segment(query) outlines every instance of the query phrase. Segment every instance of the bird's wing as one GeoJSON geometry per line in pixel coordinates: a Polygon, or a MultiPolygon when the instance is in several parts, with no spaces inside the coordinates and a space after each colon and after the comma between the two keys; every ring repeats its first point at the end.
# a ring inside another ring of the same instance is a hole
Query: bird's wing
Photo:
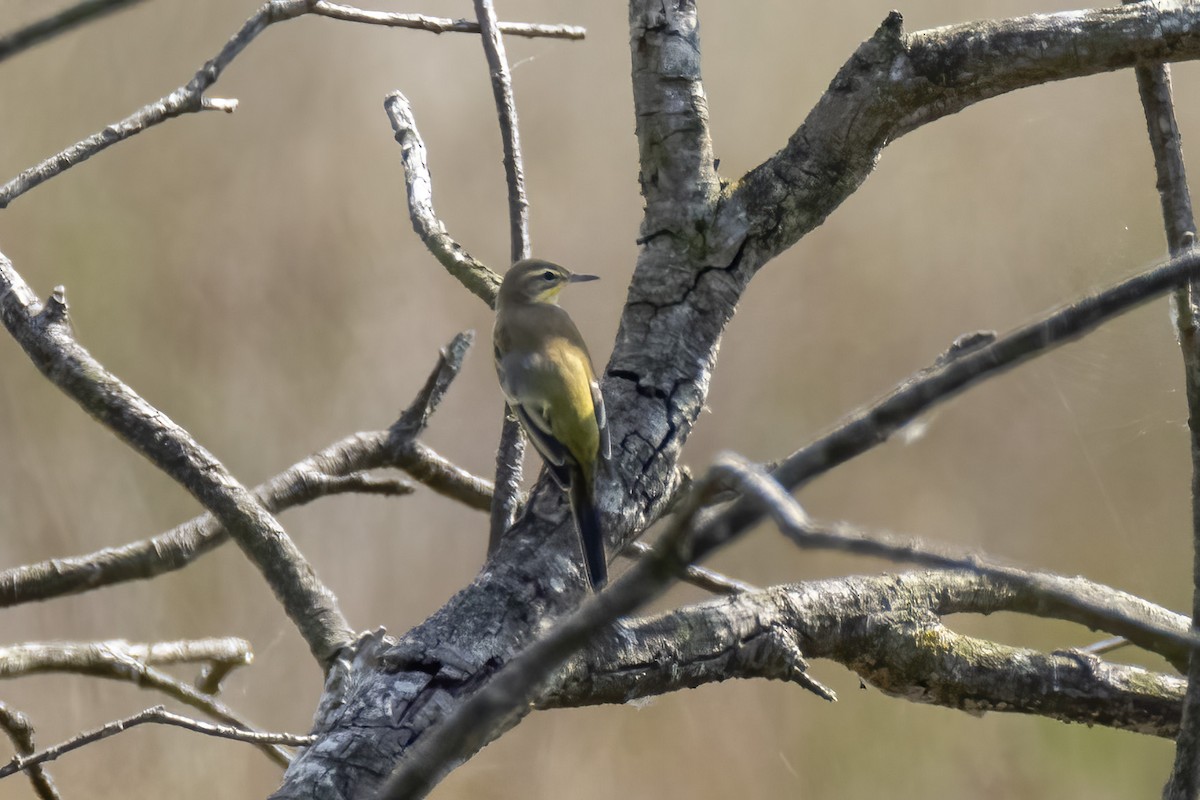
{"type": "Polygon", "coordinates": [[[569,453],[563,444],[553,437],[549,431],[548,421],[538,413],[531,413],[529,408],[521,404],[509,405],[534,446],[542,457],[548,470],[560,488],[566,488],[570,482],[569,453]]]}
{"type": "Polygon", "coordinates": [[[501,357],[497,350],[496,366],[502,388],[510,408],[522,426],[530,440],[545,462],[551,474],[560,486],[565,488],[569,482],[569,464],[570,454],[566,447],[554,437],[547,409],[529,401],[531,392],[524,382],[538,367],[536,357],[509,355],[501,357]]]}

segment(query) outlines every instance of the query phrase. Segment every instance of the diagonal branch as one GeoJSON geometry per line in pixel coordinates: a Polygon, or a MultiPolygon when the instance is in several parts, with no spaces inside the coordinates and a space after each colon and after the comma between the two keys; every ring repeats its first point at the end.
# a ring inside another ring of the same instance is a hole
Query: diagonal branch
{"type": "MultiPolygon", "coordinates": [[[[157,691],[229,725],[248,731],[254,730],[230,708],[202,689],[191,686],[152,666],[152,660],[145,657],[153,649],[118,641],[90,643],[52,643],[18,646],[8,651],[25,663],[14,663],[13,668],[0,672],[0,678],[21,677],[28,674],[51,672],[77,674],[131,683],[139,687],[157,691]]],[[[271,743],[263,743],[260,748],[267,756],[281,766],[287,766],[291,754],[271,743]]]]}
{"type": "MultiPolygon", "coordinates": [[[[697,511],[720,489],[723,478],[738,476],[741,465],[724,460],[715,464],[708,477],[689,495],[652,555],[639,561],[608,590],[588,600],[549,633],[512,658],[485,686],[463,703],[445,721],[412,746],[381,792],[381,798],[422,798],[451,768],[517,722],[544,682],[570,656],[601,631],[655,597],[690,564],[747,531],[767,510],[758,499],[746,498],[693,524],[697,511]]],[[[1083,334],[1103,321],[1195,277],[1200,271],[1200,254],[1189,254],[1082,300],[976,350],[966,352],[908,383],[890,398],[877,405],[869,415],[859,414],[821,442],[843,445],[832,453],[850,457],[840,436],[851,430],[850,442],[864,450],[885,437],[924,409],[1003,369],[1083,334]]],[[[783,462],[773,477],[791,489],[803,479],[805,464],[816,474],[834,466],[830,458],[813,460],[811,447],[783,462]]],[[[1168,626],[1152,626],[1154,635],[1193,647],[1197,640],[1168,626]]]]}
{"type": "MultiPolygon", "coordinates": [[[[6,733],[16,749],[15,759],[35,753],[33,727],[24,714],[0,701],[0,726],[6,733]]],[[[26,771],[38,800],[62,800],[50,776],[40,764],[29,765],[26,771]]]]}
{"type": "MultiPolygon", "coordinates": [[[[758,587],[739,579],[730,577],[705,567],[690,564],[681,577],[681,581],[713,593],[723,595],[731,595],[746,592],[760,591],[758,587]]],[[[634,559],[646,557],[652,553],[654,547],[642,541],[632,541],[621,554],[634,559]]]]}
{"type": "Polygon", "coordinates": [[[199,445],[186,431],[112,375],[74,339],[67,318],[67,306],[60,286],[43,306],[5,257],[0,253],[0,319],[42,373],[98,421],[186,489],[221,522],[262,575],[320,664],[326,666],[352,635],[333,595],[323,584],[280,525],[212,454],[199,445]]]}
{"type": "Polygon", "coordinates": [[[661,594],[691,559],[682,554],[684,540],[690,535],[697,511],[717,482],[720,467],[714,468],[687,502],[651,554],[638,561],[603,592],[591,595],[573,612],[554,626],[548,634],[532,642],[491,677],[490,681],[409,748],[378,794],[378,800],[415,800],[425,796],[453,768],[505,730],[517,724],[535,698],[537,691],[567,659],[619,619],[661,594]]]}
{"type": "Polygon", "coordinates": [[[998,339],[985,337],[982,344],[963,350],[952,350],[948,357],[906,379],[883,398],[847,416],[830,432],[790,455],[773,471],[773,477],[789,491],[886,441],[890,436],[939,403],[943,402],[980,382],[1057,347],[1080,338],[1107,321],[1167,291],[1200,276],[1200,253],[1191,252],[1080,299],[998,339]]]}
{"type": "Polygon", "coordinates": [[[760,507],[767,509],[779,529],[798,546],[805,549],[835,550],[855,554],[881,557],[897,563],[910,563],[928,567],[959,569],[994,579],[1001,585],[1011,584],[1036,599],[1040,614],[1074,621],[1092,628],[1120,634],[1132,642],[1166,657],[1179,669],[1187,663],[1190,648],[1200,647],[1200,638],[1190,632],[1186,619],[1135,596],[1104,587],[1098,590],[1088,581],[1011,567],[976,555],[951,552],[927,546],[918,541],[880,533],[867,533],[848,524],[822,525],[811,520],[796,501],[770,476],[755,465],[739,459],[727,459],[727,470],[737,478],[739,488],[755,497],[760,507]]]}
{"type": "Polygon", "coordinates": [[[717,226],[725,238],[745,241],[745,267],[752,272],[817,226],[868,177],[885,145],[919,127],[991,97],[1035,85],[1132,67],[1144,61],[1171,61],[1200,58],[1200,6],[1181,0],[1173,2],[1141,2],[1120,7],[1025,16],[986,24],[968,23],[904,35],[901,15],[894,11],[845,64],[806,119],[778,153],[739,179],[718,214],[717,226]]]}
{"type": "MultiPolygon", "coordinates": [[[[491,488],[487,481],[460,469],[415,439],[424,431],[429,419],[461,365],[472,336],[459,333],[443,352],[426,385],[390,430],[353,434],[301,461],[253,490],[256,497],[271,514],[303,504],[337,490],[361,490],[356,481],[342,481],[364,470],[391,467],[402,469],[435,491],[481,511],[490,508],[491,488]]],[[[210,514],[202,515],[158,536],[80,556],[50,560],[0,571],[0,608],[77,593],[112,584],[150,578],[183,567],[228,540],[228,531],[210,514]]]]}
{"type": "MultiPolygon", "coordinates": [[[[269,0],[234,34],[217,55],[202,66],[188,83],[156,101],[143,107],[119,122],[110,125],[65,150],[26,170],[0,188],[0,209],[7,207],[14,199],[112,145],[129,138],[146,129],[187,113],[195,113],[206,109],[204,92],[216,82],[225,68],[261,33],[270,25],[308,13],[315,0],[269,0]]],[[[219,106],[221,110],[233,111],[237,104],[233,101],[219,106]]]]}
{"type": "Polygon", "coordinates": [[[0,61],[83,24],[96,20],[114,11],[120,10],[142,0],[83,0],[50,16],[0,37],[0,61]]]}
{"type": "Polygon", "coordinates": [[[444,225],[434,212],[432,197],[432,185],[424,143],[417,130],[410,103],[401,92],[395,91],[385,99],[384,106],[392,125],[397,143],[401,145],[410,216],[413,228],[426,246],[443,267],[470,291],[492,307],[501,281],[501,277],[472,256],[448,234],[444,225]]]}
{"type": "MultiPolygon", "coordinates": [[[[336,19],[413,28],[435,32],[477,32],[459,22],[417,15],[397,15],[363,10],[319,0],[268,0],[242,26],[216,55],[201,67],[190,81],[167,95],[21,173],[0,188],[0,209],[6,208],[13,200],[44,182],[117,143],[173,118],[206,110],[235,111],[238,101],[204,97],[204,93],[217,81],[226,67],[261,33],[273,24],[312,13],[336,19]]],[[[572,39],[583,38],[583,29],[570,26],[517,25],[513,29],[514,35],[543,36],[572,39]]]]}

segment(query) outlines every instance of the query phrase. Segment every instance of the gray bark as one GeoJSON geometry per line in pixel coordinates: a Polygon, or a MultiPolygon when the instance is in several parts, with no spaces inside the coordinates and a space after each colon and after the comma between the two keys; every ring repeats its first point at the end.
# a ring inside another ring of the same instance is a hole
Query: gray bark
{"type": "MultiPolygon", "coordinates": [[[[1036,84],[1133,66],[1142,59],[1175,60],[1200,57],[1200,8],[1178,3],[1034,17],[906,35],[895,13],[852,56],[806,121],[776,156],[731,185],[716,173],[701,76],[699,27],[693,2],[664,4],[631,0],[630,15],[633,88],[645,213],[639,257],[604,384],[614,445],[614,470],[599,494],[611,549],[619,549],[661,515],[676,490],[678,456],[704,404],[722,333],[750,279],[765,263],[816,226],[867,178],[882,148],[896,137],[984,98],[1036,84]]],[[[372,638],[332,675],[314,726],[320,740],[294,760],[275,798],[371,796],[405,752],[488,682],[497,671],[582,598],[585,581],[574,558],[573,529],[562,497],[543,482],[533,493],[524,516],[501,544],[477,579],[390,648],[372,638]]],[[[1007,670],[1008,691],[980,697],[981,685],[925,693],[928,699],[961,708],[995,707],[1075,663],[1072,685],[1093,693],[1112,692],[1103,707],[1137,729],[1169,735],[1171,709],[1178,709],[1179,684],[1157,686],[1151,708],[1131,714],[1139,676],[1106,674],[1086,659],[1051,654],[1022,672],[1007,670]]],[[[582,655],[543,698],[542,705],[624,699],[636,690],[604,682],[614,671],[582,655]]],[[[781,638],[776,627],[764,634],[770,658],[712,656],[732,675],[792,676],[803,673],[793,630],[781,638]]],[[[680,653],[646,661],[661,634],[631,626],[637,650],[621,663],[642,663],[664,692],[688,683],[663,679],[680,653]]],[[[883,653],[853,663],[886,691],[912,697],[912,685],[890,684],[876,668],[883,653]]],[[[1028,706],[1021,710],[1103,722],[1101,710],[1028,706]]],[[[754,595],[717,602],[750,604],[739,613],[753,615],[769,607],[765,597],[754,595]]],[[[959,666],[926,660],[909,664],[952,677],[959,666]]],[[[961,638],[949,650],[960,659],[986,655],[961,638]]],[[[911,632],[876,615],[877,632],[911,632]]],[[[1025,655],[1009,650],[1002,653],[1013,665],[1025,655]]],[[[593,660],[616,640],[596,643],[593,660]]],[[[716,624],[731,625],[730,609],[716,624]]],[[[692,609],[690,625],[706,612],[692,609]]]]}

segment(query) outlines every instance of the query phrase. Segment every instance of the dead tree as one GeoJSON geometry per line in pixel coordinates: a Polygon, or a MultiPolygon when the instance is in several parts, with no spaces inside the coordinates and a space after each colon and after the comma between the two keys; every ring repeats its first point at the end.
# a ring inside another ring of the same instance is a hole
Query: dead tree
{"type": "MultiPolygon", "coordinates": [[[[1200,268],[1165,63],[1200,58],[1200,7],[1184,2],[1144,3],[907,32],[895,11],[851,54],[807,117],[777,153],[742,176],[722,176],[715,158],[701,73],[701,45],[696,4],[630,1],[629,19],[640,185],[645,202],[637,262],[604,384],[613,444],[613,468],[599,491],[610,550],[635,561],[604,593],[588,598],[566,503],[551,481],[541,480],[527,497],[520,493],[521,443],[514,424],[505,425],[494,484],[469,474],[422,444],[420,436],[462,362],[472,337],[461,335],[447,347],[423,390],[389,430],[349,436],[250,490],[164,412],[151,406],[90,355],[72,332],[63,289],[38,299],[7,258],[0,256],[0,318],[39,370],[105,426],[189,491],[210,513],[157,537],[106,552],[12,568],[0,574],[0,598],[9,606],[163,574],[232,538],[260,572],[327,675],[310,736],[254,733],[214,697],[221,675],[248,660],[248,645],[235,640],[130,645],[124,642],[7,648],[0,665],[9,674],[65,669],[137,679],[219,720],[214,727],[154,709],[75,739],[70,748],[142,722],[172,723],[253,742],[288,766],[275,797],[417,797],[534,709],[619,703],[736,677],[787,680],[828,701],[834,694],[808,674],[806,657],[833,658],[891,696],[969,711],[1006,710],[1178,739],[1178,754],[1167,797],[1194,797],[1200,788],[1197,709],[1200,673],[1188,653],[1199,644],[1187,618],[1098,583],[1003,565],[986,557],[810,518],[791,496],[810,481],[885,441],[937,404],[992,376],[1082,336],[1133,306],[1170,292],[1187,376],[1193,464],[1200,468],[1200,361],[1194,281],[1200,268]],[[1071,303],[1007,334],[967,334],[928,366],[821,437],[767,465],[728,455],[694,478],[680,467],[680,453],[704,406],[723,331],[761,267],[815,229],[866,180],[888,143],[980,101],[1026,87],[1120,69],[1136,70],[1157,168],[1170,261],[1071,303]],[[272,514],[292,505],[339,492],[405,493],[412,484],[370,473],[396,467],[435,491],[477,508],[490,508],[497,547],[475,579],[421,625],[399,635],[359,633],[272,514]],[[761,588],[705,570],[695,563],[766,519],[799,546],[877,555],[925,569],[897,576],[855,577],[761,588]],[[1186,678],[1106,661],[1098,653],[1033,651],[960,635],[942,623],[944,614],[1003,610],[1073,622],[1114,635],[1168,659],[1186,678]],[[677,580],[689,580],[719,596],[653,616],[638,611],[677,580]],[[197,690],[157,672],[154,664],[182,661],[208,665],[197,690]],[[666,530],[651,548],[638,539],[659,520],[666,530]]],[[[477,22],[367,12],[318,0],[271,0],[186,85],[0,186],[0,207],[111,145],[176,116],[237,106],[209,93],[224,69],[269,25],[308,15],[482,35],[492,75],[508,170],[513,260],[530,253],[517,124],[501,35],[579,37],[574,27],[498,23],[488,0],[476,0],[477,22]]],[[[499,273],[471,256],[438,219],[414,109],[396,92],[384,104],[402,154],[413,226],[439,264],[484,302],[493,301],[499,273]]],[[[4,772],[26,772],[42,797],[57,796],[42,765],[66,748],[34,754],[26,720],[6,706],[0,718],[21,753],[4,772]]],[[[0,59],[122,2],[93,2],[0,40],[0,59]]]]}

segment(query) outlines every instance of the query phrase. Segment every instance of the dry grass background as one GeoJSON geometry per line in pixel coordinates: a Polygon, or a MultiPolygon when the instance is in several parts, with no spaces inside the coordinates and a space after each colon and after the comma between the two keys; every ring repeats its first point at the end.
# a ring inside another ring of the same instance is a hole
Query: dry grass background
{"type": "MultiPolygon", "coordinates": [[[[237,114],[188,116],[134,138],[41,187],[0,214],[0,247],[41,295],[65,283],[80,338],[105,364],[191,432],[249,484],[352,431],[386,426],[422,382],[438,348],[460,329],[490,330],[490,312],[442,272],[409,229],[397,147],[381,105],[392,88],[408,94],[430,152],[438,210],[455,237],[498,268],[509,252],[499,140],[482,51],[474,37],[370,28],[311,17],[269,29],[229,70],[211,94],[239,98],[237,114]]],[[[914,133],[888,148],[872,178],[820,228],[760,274],[727,332],[706,413],[686,449],[685,462],[700,468],[721,448],[760,458],[782,455],[932,359],[963,331],[1011,327],[1164,254],[1152,165],[1133,76],[1126,71],[1003,96],[914,133]]],[[[924,437],[886,445],[809,487],[801,498],[815,515],[898,530],[1109,583],[1177,609],[1189,608],[1188,456],[1181,370],[1164,299],[1107,326],[1088,339],[977,389],[933,415],[924,437]]],[[[442,798],[772,797],[998,797],[1119,798],[1157,796],[1173,755],[1170,742],[996,713],[980,718],[883,697],[835,664],[816,662],[815,674],[842,695],[830,706],[784,684],[735,683],[676,694],[646,705],[537,714],[457,771],[435,793],[442,798]]],[[[502,19],[586,24],[586,42],[509,40],[526,158],[535,252],[605,278],[566,297],[599,362],[606,359],[635,257],[640,209],[623,3],[499,2],[502,19]]],[[[0,567],[89,550],[157,533],[198,512],[195,503],[43,381],[12,341],[0,337],[0,567]]],[[[0,175],[3,179],[185,82],[255,8],[252,0],[155,0],[0,64],[0,175]]],[[[225,699],[265,728],[305,730],[319,689],[319,673],[257,574],[228,546],[178,574],[0,614],[0,640],[247,636],[257,662],[230,679],[225,699]]],[[[891,4],[702,3],[704,64],[716,151],[732,178],[778,149],[858,42],[871,33],[891,4]]],[[[402,630],[420,621],[476,573],[484,553],[486,518],[424,493],[407,499],[334,498],[282,517],[356,626],[402,630]]],[[[264,797],[279,774],[251,747],[146,727],[67,757],[53,768],[66,797],[264,797]]],[[[0,685],[0,696],[34,717],[42,744],[159,701],[126,685],[51,675],[0,685]]],[[[485,347],[477,349],[432,425],[429,443],[470,470],[490,472],[501,404],[485,347]]],[[[889,568],[878,562],[798,553],[765,529],[718,556],[712,565],[758,584],[889,568]]],[[[909,29],[1072,7],[1010,0],[961,3],[915,0],[902,8],[909,29]]],[[[1095,635],[1070,626],[1007,617],[956,620],[962,629],[1048,649],[1085,645],[1095,635]]],[[[1195,66],[1175,70],[1184,135],[1200,127],[1195,66]]],[[[44,15],[39,0],[0,0],[0,29],[44,15]]],[[[470,17],[470,2],[385,4],[374,7],[470,17]]],[[[0,784],[0,798],[30,796],[17,777],[0,784]]],[[[668,603],[699,597],[680,589],[668,603]]]]}

